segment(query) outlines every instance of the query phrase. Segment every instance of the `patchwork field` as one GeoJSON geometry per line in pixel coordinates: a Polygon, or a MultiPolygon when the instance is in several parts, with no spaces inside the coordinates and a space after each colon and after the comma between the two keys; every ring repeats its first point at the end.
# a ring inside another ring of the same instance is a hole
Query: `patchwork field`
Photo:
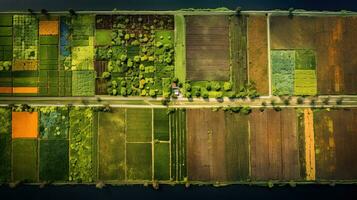
{"type": "Polygon", "coordinates": [[[237,183],[268,181],[292,181],[297,182],[316,181],[357,180],[356,163],[352,158],[355,153],[356,109],[315,109],[305,108],[276,110],[272,109],[259,110],[254,108],[250,114],[236,113],[231,110],[223,109],[216,111],[209,109],[192,109],[112,108],[108,111],[82,107],[38,107],[32,112],[16,111],[6,108],[0,108],[0,156],[1,160],[0,182],[21,181],[35,183],[46,181],[58,183],[94,183],[101,180],[107,183],[142,183],[156,181],[163,183],[237,183]],[[34,130],[22,129],[19,125],[25,121],[34,130]]]}
{"type": "Polygon", "coordinates": [[[353,56],[348,56],[354,54],[356,49],[354,39],[357,29],[356,17],[310,17],[300,16],[290,19],[286,17],[276,16],[271,16],[270,21],[271,49],[314,49],[316,52],[317,94],[356,94],[356,75],[355,64],[357,61],[353,56]]]}
{"type": "Polygon", "coordinates": [[[315,51],[308,49],[297,49],[295,50],[271,50],[271,57],[272,79],[272,93],[279,96],[284,95],[317,95],[316,64],[315,51]]]}

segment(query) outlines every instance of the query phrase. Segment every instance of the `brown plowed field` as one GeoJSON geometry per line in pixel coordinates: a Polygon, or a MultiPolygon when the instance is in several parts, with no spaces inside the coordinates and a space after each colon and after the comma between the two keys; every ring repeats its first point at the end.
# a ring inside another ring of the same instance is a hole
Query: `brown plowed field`
{"type": "Polygon", "coordinates": [[[296,16],[291,19],[285,16],[272,16],[270,19],[270,29],[271,49],[313,49],[316,51],[317,67],[317,85],[319,94],[357,94],[357,56],[357,43],[354,41],[357,34],[357,17],[318,17],[296,16]]]}
{"type": "Polygon", "coordinates": [[[249,77],[249,81],[255,83],[257,91],[262,95],[269,95],[269,87],[268,64],[268,52],[267,29],[267,20],[266,16],[249,16],[247,21],[248,55],[248,63],[249,77]]]}
{"type": "Polygon", "coordinates": [[[188,176],[189,180],[200,181],[231,181],[244,180],[248,178],[249,174],[248,121],[247,116],[242,116],[238,114],[230,114],[223,111],[214,112],[209,109],[191,109],[187,111],[188,143],[188,153],[187,157],[188,161],[188,176]]]}
{"type": "Polygon", "coordinates": [[[230,57],[229,44],[229,20],[228,16],[186,16],[186,48],[187,70],[187,79],[196,81],[201,80],[211,80],[224,81],[229,80],[230,74],[230,70],[229,61],[230,57]]]}
{"type": "Polygon", "coordinates": [[[342,180],[348,180],[357,179],[357,159],[355,159],[357,152],[357,109],[352,109],[349,110],[318,111],[314,112],[315,151],[316,153],[316,178],[322,180],[328,179],[333,180],[337,179],[342,180]]]}
{"type": "Polygon", "coordinates": [[[281,112],[277,112],[271,109],[261,112],[255,109],[249,117],[250,118],[251,150],[251,175],[254,180],[295,180],[300,179],[299,154],[298,150],[296,114],[294,109],[285,109],[281,112]]]}

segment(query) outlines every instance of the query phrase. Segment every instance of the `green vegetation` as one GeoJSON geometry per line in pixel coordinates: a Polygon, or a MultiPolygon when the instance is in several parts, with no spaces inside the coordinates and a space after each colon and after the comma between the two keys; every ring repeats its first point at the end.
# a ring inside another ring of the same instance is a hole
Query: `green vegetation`
{"type": "Polygon", "coordinates": [[[130,180],[152,180],[152,150],[151,143],[128,143],[126,144],[127,160],[126,158],[127,166],[127,178],[130,180]]]}
{"type": "Polygon", "coordinates": [[[0,183],[5,182],[9,182],[11,179],[11,132],[5,133],[1,133],[0,131],[0,161],[1,159],[0,166],[0,183]]]}
{"type": "Polygon", "coordinates": [[[167,109],[154,109],[154,139],[157,140],[164,141],[168,141],[169,139],[169,117],[167,113],[167,109]]]}
{"type": "Polygon", "coordinates": [[[176,15],[174,16],[175,24],[175,75],[179,80],[180,82],[184,82],[186,79],[186,48],[185,44],[186,40],[185,35],[186,34],[185,19],[183,15],[176,15]]]}
{"type": "Polygon", "coordinates": [[[283,95],[292,95],[294,91],[293,90],[294,77],[295,57],[295,51],[287,50],[273,50],[271,51],[272,73],[272,84],[273,94],[278,96],[283,95]]]}
{"type": "Polygon", "coordinates": [[[157,180],[169,180],[170,178],[170,143],[164,142],[166,143],[155,142],[154,147],[154,179],[157,180]]]}
{"type": "Polygon", "coordinates": [[[36,182],[38,179],[38,172],[37,161],[38,157],[37,144],[37,139],[15,139],[12,141],[13,157],[12,165],[13,175],[13,180],[15,181],[36,182]]]}
{"type": "Polygon", "coordinates": [[[70,110],[70,127],[69,131],[70,135],[70,152],[69,163],[70,167],[69,174],[69,181],[84,182],[92,182],[94,177],[94,171],[92,156],[93,127],[93,111],[89,108],[83,108],[75,107],[70,110]]]}
{"type": "MultiPolygon", "coordinates": [[[[170,16],[155,16],[153,20],[150,16],[113,16],[113,25],[111,30],[107,30],[97,29],[99,36],[95,36],[102,38],[102,32],[106,32],[106,41],[109,41],[109,31],[111,31],[111,44],[105,46],[100,42],[96,48],[96,61],[107,61],[107,64],[105,76],[108,81],[107,88],[107,93],[111,95],[132,96],[148,96],[155,97],[158,95],[163,95],[166,91],[170,96],[171,92],[171,80],[174,76],[174,43],[173,18],[170,16]],[[168,79],[169,85],[164,80],[165,78],[168,79]]],[[[108,23],[102,20],[98,20],[99,26],[108,23]]]]}
{"type": "Polygon", "coordinates": [[[93,96],[95,93],[94,88],[95,90],[95,85],[94,81],[95,79],[95,75],[94,71],[73,71],[72,74],[72,96],[93,96]]]}
{"type": "Polygon", "coordinates": [[[68,140],[40,140],[39,145],[40,145],[39,164],[39,179],[47,181],[64,181],[68,180],[68,169],[69,171],[68,165],[69,161],[68,156],[68,140]]]}
{"type": "Polygon", "coordinates": [[[13,18],[13,58],[16,60],[35,60],[37,59],[38,45],[38,20],[35,16],[31,15],[14,15],[13,18]]]}
{"type": "Polygon", "coordinates": [[[7,108],[0,108],[0,134],[7,134],[11,133],[11,109],[7,108]]]}
{"type": "Polygon", "coordinates": [[[68,114],[68,108],[64,107],[41,107],[40,110],[40,118],[39,122],[40,126],[39,128],[40,134],[41,139],[66,139],[68,134],[69,123],[68,114]]]}
{"type": "Polygon", "coordinates": [[[271,50],[272,74],[272,78],[273,94],[278,96],[283,95],[313,95],[317,94],[317,79],[315,69],[316,67],[315,54],[313,50],[307,50],[304,49],[300,50],[271,50]]]}
{"type": "Polygon", "coordinates": [[[131,108],[127,108],[127,133],[126,140],[129,142],[151,142],[152,140],[152,109],[131,108]]]}
{"type": "Polygon", "coordinates": [[[125,109],[117,108],[112,108],[110,112],[100,112],[99,115],[99,151],[99,180],[125,180],[125,109]]]}

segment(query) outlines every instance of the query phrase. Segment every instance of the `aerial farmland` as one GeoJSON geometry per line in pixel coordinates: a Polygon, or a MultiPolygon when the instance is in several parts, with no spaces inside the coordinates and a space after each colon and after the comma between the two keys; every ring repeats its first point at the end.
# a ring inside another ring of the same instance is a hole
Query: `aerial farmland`
{"type": "Polygon", "coordinates": [[[232,184],[262,185],[271,187],[275,184],[353,184],[357,183],[357,93],[357,61],[356,57],[357,13],[295,11],[293,15],[287,11],[236,11],[225,9],[202,10],[152,11],[132,11],[70,12],[0,13],[0,183],[13,185],[24,184],[91,184],[101,187],[108,185],[152,185],[155,189],[161,184],[176,185],[211,185],[220,186],[232,184]]]}

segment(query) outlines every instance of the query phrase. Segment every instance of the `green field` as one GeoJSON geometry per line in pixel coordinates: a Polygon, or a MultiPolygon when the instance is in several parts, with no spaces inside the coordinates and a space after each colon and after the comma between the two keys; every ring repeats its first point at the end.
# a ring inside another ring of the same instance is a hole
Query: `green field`
{"type": "Polygon", "coordinates": [[[126,157],[127,163],[127,179],[130,180],[152,180],[152,147],[151,143],[127,143],[126,145],[127,159],[126,157]]]}
{"type": "Polygon", "coordinates": [[[157,180],[170,180],[170,143],[166,142],[155,142],[154,145],[154,179],[157,180]]]}
{"type": "Polygon", "coordinates": [[[272,74],[272,86],[273,94],[276,95],[292,95],[294,92],[294,86],[293,88],[294,83],[294,79],[295,57],[295,51],[285,50],[272,50],[271,52],[272,74]]]}
{"type": "Polygon", "coordinates": [[[94,71],[73,71],[72,74],[72,96],[93,96],[95,93],[95,75],[94,71]]]}
{"type": "Polygon", "coordinates": [[[70,151],[69,160],[69,180],[79,182],[92,182],[94,178],[95,169],[93,166],[93,149],[92,145],[93,139],[93,111],[89,108],[83,108],[75,107],[71,109],[69,114],[70,118],[70,126],[69,130],[70,138],[69,147],[70,151]]]}
{"type": "Polygon", "coordinates": [[[167,141],[170,139],[169,134],[169,116],[167,113],[167,109],[155,109],[153,110],[154,112],[154,139],[157,140],[163,141],[167,141]]]}
{"type": "Polygon", "coordinates": [[[129,142],[151,142],[152,140],[152,109],[129,108],[128,110],[127,108],[127,115],[126,119],[127,123],[127,132],[126,141],[129,142]]]}
{"type": "Polygon", "coordinates": [[[68,179],[69,163],[68,154],[68,140],[62,140],[55,139],[57,140],[39,140],[39,179],[45,181],[67,181],[68,179]]]}
{"type": "Polygon", "coordinates": [[[99,115],[99,148],[99,180],[125,180],[125,168],[126,170],[125,161],[125,109],[113,109],[112,112],[100,112],[99,115]]]}
{"type": "Polygon", "coordinates": [[[294,90],[295,95],[316,95],[317,93],[317,82],[316,71],[314,70],[295,70],[294,90]]]}
{"type": "Polygon", "coordinates": [[[14,139],[12,143],[12,151],[13,155],[12,159],[12,164],[13,180],[18,181],[33,182],[37,182],[38,178],[38,154],[37,139],[14,139]]]}
{"type": "Polygon", "coordinates": [[[0,166],[0,183],[5,182],[9,182],[11,179],[11,141],[11,133],[9,132],[7,133],[0,133],[0,161],[1,159],[0,166]]]}

